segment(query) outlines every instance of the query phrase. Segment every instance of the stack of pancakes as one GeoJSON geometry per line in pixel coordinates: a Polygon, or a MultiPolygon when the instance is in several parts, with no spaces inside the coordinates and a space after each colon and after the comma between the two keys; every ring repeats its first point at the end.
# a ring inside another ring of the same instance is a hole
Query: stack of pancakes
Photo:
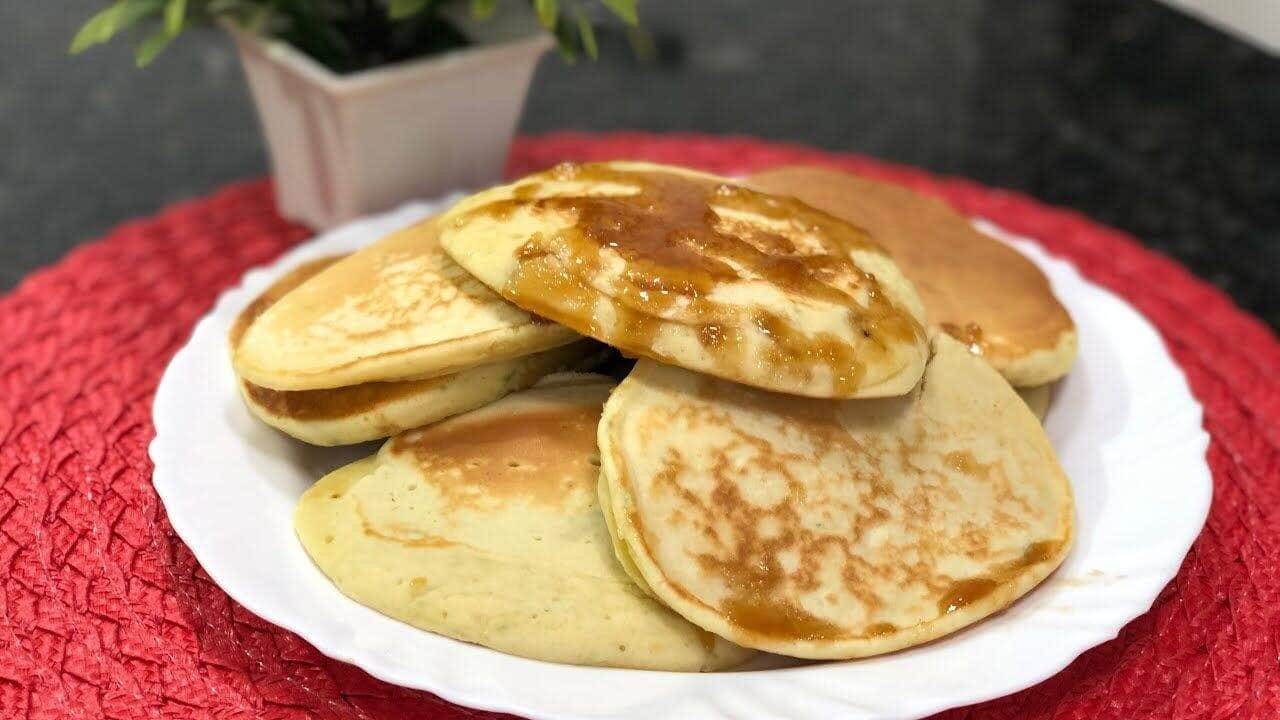
{"type": "Polygon", "coordinates": [[[230,343],[243,397],[255,416],[300,440],[319,445],[352,444],[380,438],[485,405],[513,391],[526,388],[548,373],[574,368],[601,354],[601,347],[566,328],[546,322],[506,302],[453,263],[440,248],[436,219],[428,219],[345,257],[331,257],[302,265],[281,279],[243,311],[231,333],[230,343]]]}
{"type": "Polygon", "coordinates": [[[1075,353],[1075,328],[1035,266],[933,200],[849,175],[808,168],[773,170],[740,183],[679,168],[637,163],[566,165],[467,197],[446,213],[348,256],[297,269],[246,310],[230,341],[245,400],[260,418],[301,439],[329,445],[392,436],[374,456],[330,473],[303,496],[294,519],[302,545],[340,590],[358,601],[418,627],[513,654],[567,663],[691,671],[731,668],[760,650],[806,659],[856,658],[901,649],[953,632],[1009,605],[1057,568],[1071,546],[1074,519],[1071,488],[1039,423],[1050,383],[1067,372],[1075,353]],[[603,358],[601,342],[638,361],[613,377],[581,373],[603,358]]]}

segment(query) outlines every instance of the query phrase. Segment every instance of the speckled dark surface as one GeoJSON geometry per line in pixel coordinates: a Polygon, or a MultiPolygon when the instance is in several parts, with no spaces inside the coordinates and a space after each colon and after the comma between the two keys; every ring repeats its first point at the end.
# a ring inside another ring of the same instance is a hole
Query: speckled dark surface
{"type": "MultiPolygon", "coordinates": [[[[540,67],[521,127],[527,131],[637,129],[743,133],[865,153],[1024,191],[1052,203],[1069,206],[1137,235],[1231,293],[1239,303],[1280,328],[1280,295],[1272,281],[1280,266],[1280,61],[1149,0],[911,0],[803,2],[642,0],[642,11],[662,50],[659,65],[639,68],[617,47],[600,64],[568,68],[551,56],[540,67]]],[[[124,220],[267,170],[251,107],[230,45],[216,31],[194,34],[146,71],[134,72],[123,47],[110,47],[73,60],[62,52],[76,25],[98,1],[0,2],[0,289],[11,287],[26,273],[124,220]]]]}

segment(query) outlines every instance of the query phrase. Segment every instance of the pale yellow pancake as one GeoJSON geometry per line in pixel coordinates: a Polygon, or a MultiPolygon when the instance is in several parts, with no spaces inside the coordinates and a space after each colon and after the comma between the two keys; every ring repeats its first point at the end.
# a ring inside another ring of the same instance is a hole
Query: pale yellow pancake
{"type": "Polygon", "coordinates": [[[1009,605],[1048,575],[1065,557],[1073,537],[1073,502],[1070,486],[1040,425],[1008,384],[987,364],[949,336],[939,333],[921,385],[905,398],[826,402],[770,394],[642,359],[608,401],[598,433],[610,512],[628,558],[653,594],[691,622],[741,645],[803,658],[852,658],[883,653],[923,643],[975,622],[1009,605]]]}
{"type": "MultiPolygon", "coordinates": [[[[603,348],[593,341],[584,339],[545,351],[468,368],[449,375],[419,380],[365,383],[346,387],[316,390],[284,391],[262,387],[239,379],[241,395],[249,409],[262,421],[300,440],[317,445],[353,444],[381,438],[487,404],[509,393],[529,387],[545,375],[568,369],[590,369],[603,357],[603,348]]],[[[302,264],[271,285],[238,316],[229,337],[233,354],[248,327],[264,312],[310,278],[341,260],[343,256],[330,256],[302,264]]]]}
{"type": "Polygon", "coordinates": [[[554,377],[546,385],[515,394],[479,410],[390,439],[375,456],[332,472],[304,494],[297,507],[295,525],[300,541],[322,571],[351,599],[419,628],[524,657],[565,663],[679,671],[715,670],[738,664],[752,653],[692,625],[639,590],[616,562],[596,499],[598,464],[595,436],[601,408],[614,383],[603,376],[554,377]]]}
{"type": "Polygon", "coordinates": [[[723,178],[668,166],[619,162],[563,166],[464,199],[441,219],[441,244],[454,260],[514,304],[630,353],[775,391],[817,397],[875,397],[905,394],[918,382],[928,352],[918,297],[889,257],[858,228],[791,199],[772,197],[740,187],[723,178]]]}
{"type": "Polygon", "coordinates": [[[920,293],[930,323],[936,324],[984,356],[1012,384],[1019,387],[1045,384],[1066,374],[1075,360],[1077,341],[1074,323],[1039,269],[1018,251],[978,231],[970,222],[942,202],[897,185],[870,180],[848,173],[816,167],[785,167],[758,173],[745,180],[751,187],[771,193],[791,196],[865,229],[875,241],[884,246],[920,293]]]}
{"type": "Polygon", "coordinates": [[[315,275],[278,300],[248,327],[233,358],[237,374],[253,384],[278,390],[315,390],[378,382],[435,377],[568,344],[580,338],[569,329],[543,321],[501,299],[451,261],[440,249],[435,219],[429,219],[381,239],[315,275]]]}

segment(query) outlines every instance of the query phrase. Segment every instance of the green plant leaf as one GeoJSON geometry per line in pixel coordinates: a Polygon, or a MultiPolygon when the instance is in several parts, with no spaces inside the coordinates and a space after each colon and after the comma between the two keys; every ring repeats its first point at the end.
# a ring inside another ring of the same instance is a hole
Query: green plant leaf
{"type": "Polygon", "coordinates": [[[637,8],[637,0],[601,0],[602,4],[609,8],[613,13],[627,24],[631,26],[637,26],[639,22],[637,8]]]}
{"type": "Polygon", "coordinates": [[[575,38],[574,31],[566,22],[558,25],[552,32],[556,40],[558,50],[564,62],[569,65],[575,64],[577,59],[576,51],[577,49],[577,39],[575,38]]]}
{"type": "Polygon", "coordinates": [[[588,17],[581,7],[575,4],[573,8],[573,13],[577,24],[578,32],[582,47],[587,56],[593,60],[598,59],[598,48],[594,30],[588,17]]]}
{"type": "Polygon", "coordinates": [[[130,27],[149,15],[156,13],[166,0],[116,0],[115,3],[94,15],[81,28],[73,39],[70,48],[71,54],[78,54],[94,45],[107,42],[121,31],[130,27]]]}
{"type": "Polygon", "coordinates": [[[124,0],[123,6],[116,17],[112,29],[112,35],[116,34],[135,25],[144,19],[162,13],[166,0],[124,0]]]}
{"type": "Polygon", "coordinates": [[[164,23],[166,31],[172,36],[176,36],[181,31],[185,19],[187,3],[186,0],[168,0],[164,10],[164,23]]]}
{"type": "Polygon", "coordinates": [[[559,10],[557,0],[534,0],[535,9],[537,13],[539,21],[543,27],[549,30],[554,30],[558,22],[559,10]]]}
{"type": "Polygon", "coordinates": [[[149,65],[162,50],[173,40],[174,36],[168,32],[166,28],[161,28],[152,32],[138,47],[136,53],[136,63],[139,68],[149,65]]]}
{"type": "Polygon", "coordinates": [[[95,14],[78,30],[71,43],[69,50],[70,54],[78,54],[95,45],[109,40],[114,33],[115,17],[123,7],[123,0],[119,1],[95,14]]]}
{"type": "Polygon", "coordinates": [[[430,0],[390,0],[388,15],[391,19],[398,20],[407,18],[422,12],[427,6],[430,0]]]}
{"type": "Polygon", "coordinates": [[[497,0],[472,0],[471,5],[471,14],[474,19],[479,20],[485,20],[489,18],[494,14],[497,4],[497,0]]]}

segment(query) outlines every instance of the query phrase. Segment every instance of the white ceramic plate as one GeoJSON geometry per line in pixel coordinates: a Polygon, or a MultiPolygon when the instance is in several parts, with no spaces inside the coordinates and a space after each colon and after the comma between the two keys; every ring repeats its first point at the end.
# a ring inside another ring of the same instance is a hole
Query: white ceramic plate
{"type": "Polygon", "coordinates": [[[296,632],[323,652],[392,683],[427,690],[463,705],[539,718],[768,717],[913,718],[1015,692],[1055,674],[1083,651],[1115,636],[1124,624],[1147,609],[1177,569],[1206,518],[1211,492],[1200,408],[1153,328],[1122,300],[1084,280],[1069,264],[1047,256],[1032,243],[1004,236],[1045,271],[1079,327],[1081,353],[1075,369],[1056,389],[1046,426],[1075,490],[1078,507],[1078,541],[1062,567],[1036,590],[999,615],[942,640],[896,654],[857,661],[801,665],[769,657],[743,671],[717,674],[685,674],[576,667],[522,659],[414,629],[348,600],[314,567],[294,536],[291,520],[296,499],[315,479],[341,464],[369,454],[376,445],[333,449],[304,446],[254,420],[239,401],[224,340],[236,314],[268,284],[302,260],[354,249],[445,206],[444,201],[410,206],[345,226],[294,249],[268,268],[253,270],[198,324],[190,341],[171,361],[155,397],[154,483],[174,527],[212,578],[233,598],[261,617],[296,632]]]}

